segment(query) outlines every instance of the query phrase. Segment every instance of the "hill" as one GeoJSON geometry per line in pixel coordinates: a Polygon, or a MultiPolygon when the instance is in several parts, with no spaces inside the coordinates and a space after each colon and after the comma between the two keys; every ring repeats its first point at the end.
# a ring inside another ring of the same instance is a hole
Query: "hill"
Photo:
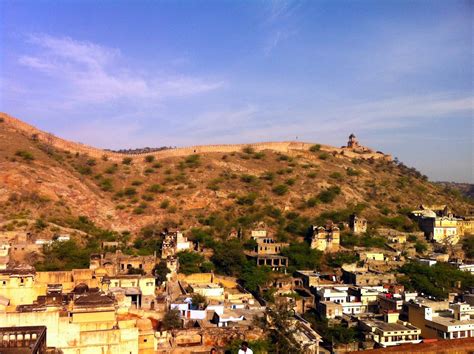
{"type": "Polygon", "coordinates": [[[390,160],[390,156],[361,147],[355,149],[339,148],[311,143],[288,142],[241,145],[206,146],[163,150],[150,153],[131,154],[119,153],[98,149],[60,139],[5,114],[0,114],[0,223],[7,225],[13,220],[41,220],[72,228],[80,215],[101,227],[117,231],[128,230],[134,235],[145,226],[152,224],[186,229],[190,227],[210,227],[215,237],[226,237],[232,228],[248,229],[257,222],[265,222],[270,229],[285,239],[301,236],[311,223],[332,219],[337,222],[346,221],[349,214],[355,211],[369,219],[371,226],[382,225],[409,230],[415,227],[407,215],[408,210],[422,203],[448,204],[459,213],[465,213],[470,207],[468,202],[449,189],[430,182],[416,170],[390,160]]]}

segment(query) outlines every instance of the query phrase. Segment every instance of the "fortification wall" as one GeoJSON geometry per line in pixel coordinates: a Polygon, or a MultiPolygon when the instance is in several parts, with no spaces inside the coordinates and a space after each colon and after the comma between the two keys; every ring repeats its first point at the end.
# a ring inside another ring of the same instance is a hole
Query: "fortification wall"
{"type": "MultiPolygon", "coordinates": [[[[9,127],[22,133],[31,138],[34,136],[45,144],[49,144],[58,149],[68,151],[72,153],[86,154],[91,157],[99,159],[105,156],[112,161],[120,161],[126,157],[132,157],[138,162],[142,162],[144,156],[151,155],[158,159],[170,157],[181,157],[193,154],[218,153],[227,153],[240,152],[246,147],[250,147],[257,151],[271,150],[283,153],[288,153],[291,151],[307,151],[315,143],[290,141],[278,142],[269,142],[241,144],[205,145],[176,148],[144,153],[132,154],[118,153],[96,148],[79,143],[69,141],[44,132],[20,120],[10,116],[4,113],[0,113],[0,116],[9,127]]],[[[321,145],[321,151],[336,154],[341,154],[350,158],[377,159],[386,159],[391,160],[391,156],[376,152],[358,153],[346,148],[338,148],[327,145],[321,145]]]]}

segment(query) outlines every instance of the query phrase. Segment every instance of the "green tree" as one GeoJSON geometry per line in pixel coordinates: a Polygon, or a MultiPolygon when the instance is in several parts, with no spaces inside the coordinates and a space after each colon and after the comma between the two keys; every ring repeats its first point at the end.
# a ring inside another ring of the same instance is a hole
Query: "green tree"
{"type": "Polygon", "coordinates": [[[166,313],[163,319],[162,324],[163,329],[167,330],[180,328],[182,327],[182,323],[180,313],[178,309],[172,309],[166,313]]]}
{"type": "Polygon", "coordinates": [[[240,278],[242,281],[244,287],[248,290],[253,292],[257,291],[259,286],[266,284],[270,278],[271,270],[268,266],[257,267],[254,262],[249,261],[244,264],[240,278]]]}
{"type": "Polygon", "coordinates": [[[155,265],[152,272],[156,279],[161,283],[162,283],[167,280],[166,276],[170,273],[170,271],[167,266],[165,261],[163,260],[160,261],[160,262],[155,265]]]}
{"type": "Polygon", "coordinates": [[[227,275],[231,275],[235,276],[240,274],[242,267],[246,262],[246,258],[243,252],[243,248],[239,241],[235,240],[231,240],[224,243],[220,243],[215,246],[213,257],[212,255],[211,260],[214,264],[217,272],[222,273],[227,275]]]}
{"type": "Polygon", "coordinates": [[[303,242],[299,243],[292,243],[289,247],[282,249],[282,255],[288,257],[291,270],[302,269],[313,270],[319,268],[321,263],[323,253],[320,251],[312,249],[310,247],[307,243],[303,242]]]}
{"type": "Polygon", "coordinates": [[[204,257],[197,253],[189,251],[178,252],[179,265],[180,267],[180,272],[186,274],[200,273],[202,271],[201,267],[205,261],[204,257]]]}

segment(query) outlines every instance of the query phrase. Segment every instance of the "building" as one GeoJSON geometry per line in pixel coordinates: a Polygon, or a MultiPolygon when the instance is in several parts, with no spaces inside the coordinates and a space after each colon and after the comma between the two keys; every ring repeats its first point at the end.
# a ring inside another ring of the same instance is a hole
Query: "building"
{"type": "Polygon", "coordinates": [[[377,319],[368,319],[359,321],[359,327],[365,334],[366,340],[374,341],[378,346],[383,348],[393,346],[410,343],[416,344],[421,342],[420,336],[421,330],[409,323],[398,320],[398,313],[394,314],[388,313],[385,316],[385,322],[377,319]]]}
{"type": "Polygon", "coordinates": [[[280,242],[276,242],[273,238],[269,237],[258,237],[260,238],[256,238],[257,245],[255,247],[254,251],[259,255],[279,255],[283,247],[288,247],[289,245],[288,243],[280,242]]]}
{"type": "Polygon", "coordinates": [[[244,320],[244,316],[243,315],[231,310],[224,310],[222,313],[214,312],[214,316],[211,322],[217,324],[218,327],[229,327],[234,325],[244,320]]]}
{"type": "Polygon", "coordinates": [[[224,294],[224,287],[220,286],[219,284],[213,283],[208,283],[206,284],[190,284],[191,290],[194,293],[196,293],[210,299],[215,298],[220,299],[218,298],[223,298],[224,294]]]}
{"type": "Polygon", "coordinates": [[[382,293],[378,295],[377,299],[380,313],[385,313],[389,312],[394,313],[399,313],[402,309],[404,302],[404,300],[400,294],[386,293],[382,293]]]}
{"type": "Polygon", "coordinates": [[[319,250],[325,252],[335,252],[339,250],[340,246],[340,231],[338,227],[334,224],[332,222],[328,222],[325,226],[311,226],[310,230],[311,234],[311,248],[319,250]]]}
{"type": "Polygon", "coordinates": [[[90,258],[90,264],[89,268],[94,271],[103,268],[107,275],[111,276],[127,274],[133,271],[140,271],[145,274],[151,274],[157,262],[157,258],[156,255],[144,256],[136,256],[123,254],[120,250],[116,250],[115,252],[111,253],[92,254],[90,258]]]}
{"type": "Polygon", "coordinates": [[[412,214],[417,218],[420,228],[424,233],[426,238],[434,242],[456,244],[459,240],[458,230],[459,226],[458,224],[461,220],[460,218],[454,217],[453,213],[449,210],[447,206],[424,206],[422,205],[419,210],[412,211],[412,214]]]}
{"type": "Polygon", "coordinates": [[[39,302],[29,305],[19,306],[17,310],[0,313],[0,323],[7,327],[26,326],[45,326],[47,330],[46,343],[47,347],[55,348],[66,354],[124,353],[140,354],[139,349],[139,330],[136,326],[136,319],[121,319],[117,316],[114,298],[98,291],[89,291],[85,288],[79,287],[75,292],[63,297],[65,303],[56,295],[57,299],[48,306],[39,302]]]}
{"type": "Polygon", "coordinates": [[[166,259],[170,256],[174,256],[178,253],[184,251],[193,250],[193,243],[186,238],[179,230],[172,232],[166,230],[161,234],[164,238],[162,245],[162,251],[161,258],[166,259]]]}
{"type": "Polygon", "coordinates": [[[342,313],[349,315],[356,315],[365,312],[366,308],[356,297],[349,295],[348,291],[348,287],[335,287],[331,288],[321,288],[317,290],[317,295],[320,302],[332,302],[341,305],[342,313]]]}
{"type": "Polygon", "coordinates": [[[448,310],[446,301],[441,303],[441,307],[433,301],[425,301],[421,302],[407,303],[408,311],[408,321],[417,327],[421,329],[421,334],[423,338],[442,339],[448,339],[467,338],[474,337],[474,320],[470,318],[474,313],[474,309],[468,304],[452,304],[448,310]]]}
{"type": "Polygon", "coordinates": [[[343,273],[342,278],[345,283],[349,284],[353,284],[359,286],[377,286],[387,284],[394,284],[396,281],[396,275],[392,273],[375,271],[371,270],[367,267],[362,267],[360,268],[348,265],[344,265],[342,269],[343,273]]]}
{"type": "Polygon", "coordinates": [[[318,286],[320,283],[320,273],[317,272],[312,270],[299,270],[295,272],[295,276],[296,276],[302,279],[304,287],[309,288],[318,286]]]}
{"type": "Polygon", "coordinates": [[[320,301],[317,305],[317,310],[320,315],[324,318],[330,319],[334,319],[338,317],[342,317],[343,313],[343,307],[341,304],[330,301],[320,301]]]}
{"type": "Polygon", "coordinates": [[[457,224],[458,228],[458,233],[460,236],[469,235],[474,235],[474,215],[470,214],[472,215],[461,217],[457,224]]]}
{"type": "Polygon", "coordinates": [[[46,334],[47,330],[46,326],[21,326],[17,327],[0,327],[0,353],[5,354],[45,354],[47,349],[46,342],[46,334]]]}
{"type": "Polygon", "coordinates": [[[251,233],[251,239],[255,240],[257,244],[252,252],[248,252],[246,253],[248,257],[255,259],[257,266],[267,266],[276,271],[283,270],[288,266],[288,258],[280,255],[282,248],[286,247],[290,244],[281,242],[276,242],[273,237],[267,236],[266,230],[253,230],[251,233]]]}
{"type": "Polygon", "coordinates": [[[361,234],[366,232],[367,230],[367,220],[363,218],[358,217],[355,213],[350,216],[349,224],[350,228],[354,234],[361,234]]]}

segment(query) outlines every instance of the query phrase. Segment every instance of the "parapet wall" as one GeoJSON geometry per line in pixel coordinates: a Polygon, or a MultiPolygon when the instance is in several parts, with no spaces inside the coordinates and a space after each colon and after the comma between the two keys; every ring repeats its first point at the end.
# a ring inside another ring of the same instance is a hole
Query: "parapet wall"
{"type": "MultiPolygon", "coordinates": [[[[68,141],[57,137],[49,133],[44,132],[20,120],[10,116],[4,113],[0,113],[0,116],[9,127],[26,135],[31,138],[35,138],[58,149],[68,151],[72,153],[86,154],[94,158],[101,158],[105,156],[110,160],[115,161],[120,161],[126,157],[142,157],[151,155],[158,159],[162,158],[187,156],[192,154],[215,153],[227,153],[240,152],[246,147],[250,147],[256,151],[271,150],[283,153],[287,153],[291,151],[307,151],[315,143],[290,141],[278,142],[268,142],[244,144],[206,145],[175,148],[145,153],[132,154],[118,153],[96,148],[79,143],[68,141]]],[[[338,148],[327,145],[321,145],[321,151],[330,153],[343,155],[350,158],[377,159],[382,159],[391,160],[391,156],[378,152],[370,152],[362,153],[356,152],[348,148],[338,148]]]]}

